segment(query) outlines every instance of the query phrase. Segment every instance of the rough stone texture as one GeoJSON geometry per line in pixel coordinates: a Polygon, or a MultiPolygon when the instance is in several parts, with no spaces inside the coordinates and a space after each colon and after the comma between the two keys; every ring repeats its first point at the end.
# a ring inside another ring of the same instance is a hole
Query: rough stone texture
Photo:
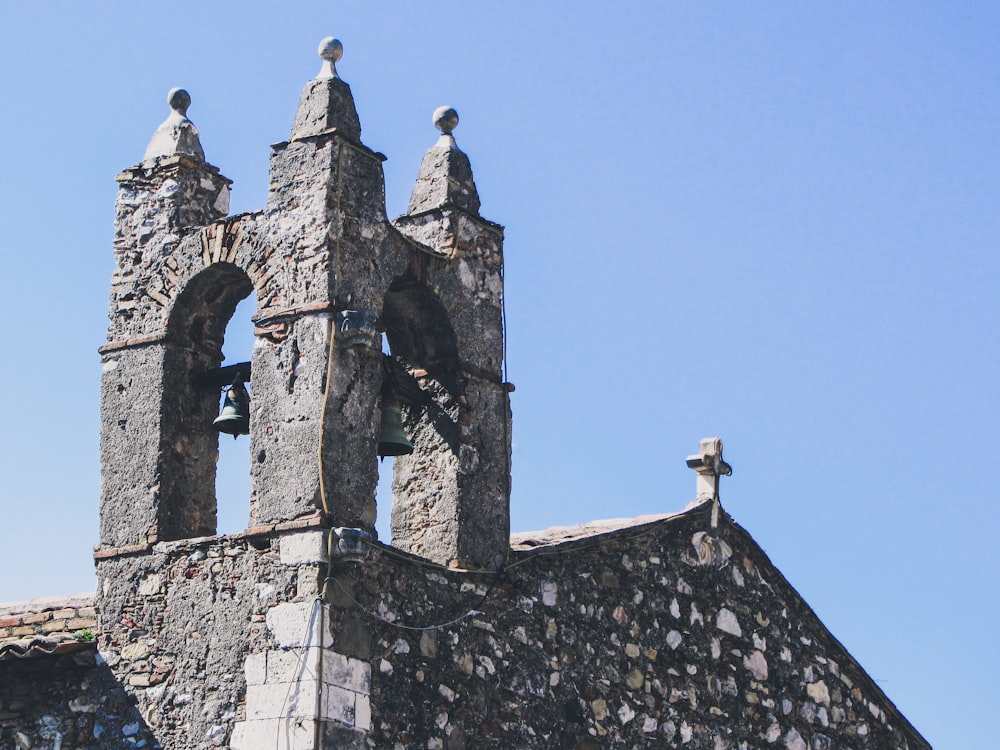
{"type": "Polygon", "coordinates": [[[371,746],[379,748],[629,748],[648,747],[735,748],[768,747],[798,736],[807,748],[924,748],[929,747],[817,618],[751,539],[725,515],[718,531],[731,553],[706,560],[699,547],[710,523],[709,506],[703,505],[675,517],[513,554],[503,577],[425,569],[391,555],[336,573],[334,589],[350,589],[343,615],[331,615],[335,630],[350,615],[366,620],[373,632],[371,746]]]}
{"type": "Polygon", "coordinates": [[[172,89],[168,94],[168,103],[173,111],[155,132],[147,147],[143,160],[145,162],[182,155],[198,162],[204,162],[204,152],[200,142],[199,132],[192,122],[185,116],[191,101],[190,95],[182,89],[172,89]]]}
{"type": "MultiPolygon", "coordinates": [[[[0,748],[14,750],[34,748],[104,748],[136,747],[135,741],[143,741],[138,731],[132,735],[133,742],[125,741],[125,727],[137,727],[138,716],[125,691],[108,668],[99,664],[93,639],[97,626],[93,594],[82,594],[68,598],[52,598],[0,604],[0,748]]],[[[145,744],[151,746],[152,736],[146,733],[145,744]]]]}
{"type": "Polygon", "coordinates": [[[20,640],[28,640],[38,637],[48,638],[75,637],[83,631],[96,631],[96,614],[93,594],[81,594],[73,597],[38,599],[27,602],[16,602],[0,603],[0,659],[5,648],[11,643],[20,640]]]}
{"type": "Polygon", "coordinates": [[[353,141],[360,141],[361,128],[350,87],[347,83],[338,78],[314,79],[307,83],[302,93],[292,132],[292,139],[317,135],[330,129],[336,128],[353,141]]]}
{"type": "Polygon", "coordinates": [[[29,660],[0,662],[0,747],[4,750],[60,749],[119,750],[156,747],[156,740],[145,726],[126,692],[108,667],[97,665],[91,653],[89,662],[74,656],[43,657],[29,660]]]}
{"type": "Polygon", "coordinates": [[[425,154],[411,199],[409,213],[393,222],[398,230],[432,254],[416,256],[408,279],[398,281],[386,296],[383,316],[392,353],[418,369],[423,387],[434,400],[424,408],[406,410],[404,422],[416,447],[413,454],[395,459],[392,524],[393,543],[400,548],[441,563],[471,568],[498,569],[504,562],[509,531],[510,415],[508,391],[503,381],[503,281],[502,228],[478,217],[479,201],[468,160],[448,134],[425,154]]]}
{"type": "Polygon", "coordinates": [[[444,133],[436,145],[425,153],[420,169],[418,179],[411,196],[407,214],[413,215],[445,205],[451,205],[478,215],[480,202],[468,156],[458,148],[453,136],[444,133]]]}
{"type": "Polygon", "coordinates": [[[123,554],[97,560],[100,598],[100,651],[107,664],[130,693],[146,726],[166,748],[200,748],[225,745],[235,722],[243,716],[246,687],[242,665],[247,654],[274,641],[265,622],[267,612],[294,597],[314,595],[318,590],[318,565],[284,566],[280,561],[277,539],[270,537],[238,536],[197,542],[160,543],[139,554],[123,554]]]}
{"type": "Polygon", "coordinates": [[[98,551],[102,667],[34,659],[0,664],[1,737],[19,747],[53,747],[54,730],[61,733],[62,747],[287,748],[608,748],[686,747],[709,750],[774,747],[917,750],[929,746],[819,620],[743,529],[722,512],[718,529],[712,529],[710,502],[679,514],[517,536],[507,567],[500,575],[449,570],[377,543],[362,555],[328,554],[324,530],[304,523],[235,536],[148,545],[142,549],[98,551]]]}

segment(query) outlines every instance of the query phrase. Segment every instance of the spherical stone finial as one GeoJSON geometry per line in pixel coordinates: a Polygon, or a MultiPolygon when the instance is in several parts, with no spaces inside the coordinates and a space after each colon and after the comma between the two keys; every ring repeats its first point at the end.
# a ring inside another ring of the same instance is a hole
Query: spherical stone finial
{"type": "Polygon", "coordinates": [[[172,110],[176,112],[182,117],[186,117],[187,111],[191,103],[191,95],[184,89],[176,87],[171,89],[168,93],[167,101],[172,110]]]}
{"type": "Polygon", "coordinates": [[[450,135],[457,126],[459,122],[459,115],[455,109],[447,106],[437,107],[432,116],[435,127],[444,135],[450,135]]]}
{"type": "Polygon", "coordinates": [[[339,40],[331,36],[323,39],[319,44],[318,53],[321,58],[325,60],[329,60],[335,63],[341,59],[343,55],[343,45],[339,40]]]}
{"type": "Polygon", "coordinates": [[[324,61],[317,79],[331,78],[339,78],[335,65],[343,56],[343,45],[339,40],[331,36],[323,39],[319,44],[318,53],[321,58],[324,61]]]}

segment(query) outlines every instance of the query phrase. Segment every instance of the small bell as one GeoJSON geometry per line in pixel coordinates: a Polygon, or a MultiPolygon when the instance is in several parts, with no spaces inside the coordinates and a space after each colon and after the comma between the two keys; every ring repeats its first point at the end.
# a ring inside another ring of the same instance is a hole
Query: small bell
{"type": "Polygon", "coordinates": [[[408,438],[403,427],[401,413],[401,406],[395,399],[383,398],[379,438],[377,453],[380,458],[411,454],[415,448],[408,438]]]}
{"type": "Polygon", "coordinates": [[[227,389],[223,406],[219,415],[212,423],[219,432],[233,435],[234,439],[239,435],[249,435],[249,407],[250,397],[239,374],[231,386],[227,389]]]}

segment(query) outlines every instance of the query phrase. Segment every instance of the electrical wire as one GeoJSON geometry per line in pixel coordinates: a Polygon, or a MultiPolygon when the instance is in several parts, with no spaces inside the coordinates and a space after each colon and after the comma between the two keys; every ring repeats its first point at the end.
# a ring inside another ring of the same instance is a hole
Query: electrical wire
{"type": "MultiPolygon", "coordinates": [[[[330,510],[326,490],[326,486],[323,455],[327,410],[331,390],[336,340],[336,314],[330,318],[328,325],[328,340],[327,363],[321,414],[320,418],[317,456],[321,503],[325,520],[329,520],[330,510]]],[[[339,272],[341,257],[341,243],[342,225],[335,236],[334,254],[332,267],[334,274],[333,302],[335,306],[339,303],[339,272]]],[[[339,209],[343,185],[343,150],[342,146],[338,149],[337,162],[338,179],[337,184],[337,197],[339,209]]]]}
{"type": "MultiPolygon", "coordinates": [[[[472,608],[461,615],[442,623],[424,626],[407,625],[390,620],[372,611],[360,604],[346,588],[337,580],[333,577],[333,582],[340,588],[346,598],[372,619],[394,628],[415,632],[423,632],[436,630],[451,626],[471,617],[487,614],[481,610],[472,608]]],[[[482,606],[494,588],[496,581],[494,581],[480,597],[478,606],[482,606]]],[[[520,605],[513,605],[496,616],[498,620],[520,605]]]]}
{"type": "MultiPolygon", "coordinates": [[[[299,680],[290,680],[282,702],[281,713],[284,717],[285,729],[285,749],[288,750],[293,746],[289,734],[289,723],[295,721],[295,717],[287,715],[286,711],[293,688],[299,685],[299,680]]],[[[301,640],[303,644],[308,644],[309,640],[317,614],[320,615],[320,643],[322,647],[322,600],[318,595],[313,601],[313,606],[301,640]]],[[[306,675],[309,670],[303,658],[303,653],[308,652],[308,647],[293,651],[299,666],[299,674],[306,675]]],[[[322,695],[321,690],[317,690],[315,708],[316,716],[320,715],[322,695]]],[[[318,661],[319,672],[316,676],[318,685],[322,685],[322,656],[318,661]]],[[[276,733],[275,738],[275,750],[280,750],[280,734],[276,733]]]]}

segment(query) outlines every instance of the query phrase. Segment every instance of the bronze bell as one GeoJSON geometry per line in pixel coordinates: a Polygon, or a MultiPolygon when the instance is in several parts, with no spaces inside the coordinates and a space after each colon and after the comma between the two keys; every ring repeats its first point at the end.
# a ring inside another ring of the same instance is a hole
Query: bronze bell
{"type": "Polygon", "coordinates": [[[237,377],[231,386],[227,389],[223,406],[219,415],[212,423],[219,432],[233,435],[234,439],[239,435],[249,435],[249,407],[250,397],[241,378],[237,377]]]}
{"type": "Polygon", "coordinates": [[[415,448],[408,438],[403,428],[400,403],[394,399],[384,397],[382,410],[377,454],[381,458],[388,456],[395,456],[411,454],[415,448]]]}

